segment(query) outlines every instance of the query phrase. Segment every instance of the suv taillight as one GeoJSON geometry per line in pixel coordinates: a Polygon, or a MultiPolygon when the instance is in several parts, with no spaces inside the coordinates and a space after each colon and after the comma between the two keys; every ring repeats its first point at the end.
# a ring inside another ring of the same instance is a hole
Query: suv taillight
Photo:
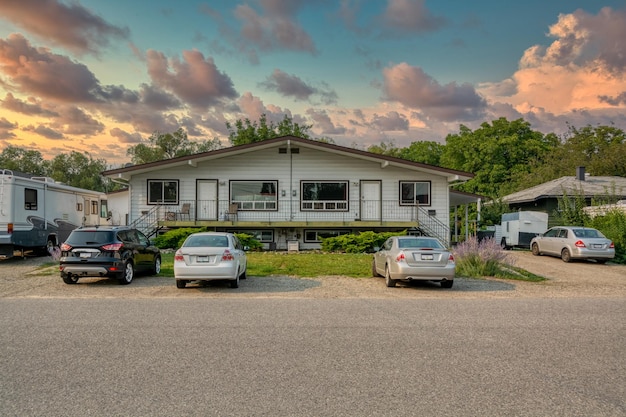
{"type": "Polygon", "coordinates": [[[227,249],[226,249],[223,254],[221,260],[224,261],[230,261],[234,260],[234,257],[232,253],[227,249]]]}
{"type": "Polygon", "coordinates": [[[71,251],[72,247],[66,243],[62,243],[60,246],[60,250],[64,252],[66,252],[71,251]]]}
{"type": "Polygon", "coordinates": [[[7,230],[8,234],[12,234],[14,231],[14,227],[13,223],[8,223],[7,228],[7,230]]]}
{"type": "Polygon", "coordinates": [[[101,248],[102,250],[107,251],[117,251],[121,249],[123,245],[123,243],[112,243],[114,244],[103,245],[101,248]]]}

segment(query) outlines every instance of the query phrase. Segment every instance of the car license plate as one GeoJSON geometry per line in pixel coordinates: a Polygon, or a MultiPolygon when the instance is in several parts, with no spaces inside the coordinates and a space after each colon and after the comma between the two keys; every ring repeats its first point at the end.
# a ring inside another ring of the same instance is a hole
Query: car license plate
{"type": "Polygon", "coordinates": [[[80,254],[80,258],[89,258],[91,257],[91,253],[87,252],[81,252],[80,254]]]}
{"type": "Polygon", "coordinates": [[[422,260],[433,260],[433,255],[431,254],[422,254],[421,257],[422,260]]]}
{"type": "Polygon", "coordinates": [[[197,258],[197,262],[209,262],[209,256],[198,256],[197,258]]]}
{"type": "Polygon", "coordinates": [[[597,249],[600,249],[604,246],[601,244],[594,244],[593,247],[597,249]]]}

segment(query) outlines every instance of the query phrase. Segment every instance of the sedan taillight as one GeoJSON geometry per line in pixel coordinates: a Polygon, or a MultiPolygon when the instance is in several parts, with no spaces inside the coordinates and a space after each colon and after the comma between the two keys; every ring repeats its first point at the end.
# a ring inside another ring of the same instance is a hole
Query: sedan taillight
{"type": "Polygon", "coordinates": [[[401,262],[405,261],[406,257],[405,259],[405,254],[402,252],[398,254],[395,260],[397,261],[395,262],[401,262]]]}
{"type": "Polygon", "coordinates": [[[448,263],[450,264],[454,264],[455,263],[454,256],[451,254],[450,254],[448,259],[448,263]]]}
{"type": "Polygon", "coordinates": [[[581,240],[577,240],[579,241],[576,241],[574,245],[577,247],[581,248],[585,248],[586,247],[585,243],[581,240]]]}
{"type": "Polygon", "coordinates": [[[232,253],[227,249],[226,249],[222,255],[221,261],[233,261],[234,259],[234,257],[232,253]]]}
{"type": "Polygon", "coordinates": [[[615,243],[611,241],[609,247],[610,248],[615,248],[614,244],[615,243]]]}
{"type": "Polygon", "coordinates": [[[180,249],[175,252],[174,259],[176,261],[184,261],[184,258],[181,250],[180,249]]]}

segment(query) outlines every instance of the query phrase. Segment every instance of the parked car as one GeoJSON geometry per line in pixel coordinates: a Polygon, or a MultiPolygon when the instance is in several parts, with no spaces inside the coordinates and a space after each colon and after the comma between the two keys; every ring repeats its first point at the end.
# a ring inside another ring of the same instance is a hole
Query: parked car
{"type": "Polygon", "coordinates": [[[373,276],[384,276],[388,287],[395,287],[397,280],[412,281],[433,281],[440,282],[443,288],[452,288],[455,275],[455,262],[452,253],[436,238],[420,236],[395,236],[389,238],[373,256],[372,269],[373,276]]]}
{"type": "Polygon", "coordinates": [[[594,260],[600,263],[604,263],[615,257],[615,249],[614,244],[611,240],[606,238],[601,232],[593,228],[570,226],[557,226],[549,229],[541,235],[534,237],[531,241],[531,250],[534,256],[544,255],[548,255],[560,257],[565,262],[569,262],[575,259],[581,259],[594,260]]]}
{"type": "Polygon", "coordinates": [[[61,244],[60,273],[63,280],[66,284],[76,284],[81,277],[110,277],[117,278],[120,284],[128,284],[132,282],[136,272],[148,272],[155,275],[160,273],[161,267],[161,257],[160,250],[151,244],[148,238],[139,230],[125,226],[91,226],[78,228],[72,231],[65,242],[61,244]]]}
{"type": "Polygon", "coordinates": [[[231,288],[238,288],[240,279],[246,279],[247,266],[246,247],[244,247],[237,237],[233,233],[211,232],[202,232],[189,235],[181,246],[176,252],[174,258],[174,272],[177,288],[185,288],[186,284],[193,281],[228,280],[231,288]]]}

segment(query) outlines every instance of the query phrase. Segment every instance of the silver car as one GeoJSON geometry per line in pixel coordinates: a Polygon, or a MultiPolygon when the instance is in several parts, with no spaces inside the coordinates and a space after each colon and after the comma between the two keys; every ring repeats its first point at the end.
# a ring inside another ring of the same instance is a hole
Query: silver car
{"type": "Polygon", "coordinates": [[[191,281],[228,280],[231,288],[238,288],[240,279],[246,279],[247,264],[246,249],[233,233],[209,232],[201,232],[189,235],[180,248],[176,252],[174,258],[174,272],[177,288],[183,288],[191,281]]]}
{"type": "Polygon", "coordinates": [[[420,236],[395,236],[388,239],[380,249],[373,255],[372,270],[373,276],[384,276],[388,287],[395,287],[397,280],[412,281],[433,281],[440,282],[443,288],[452,288],[455,275],[455,262],[452,253],[436,238],[420,236]]]}
{"type": "Polygon", "coordinates": [[[535,237],[531,240],[530,245],[532,253],[536,256],[543,255],[548,255],[560,257],[565,262],[570,262],[575,259],[582,259],[595,260],[599,263],[604,263],[615,257],[615,251],[614,244],[611,240],[606,238],[601,232],[593,228],[570,226],[557,226],[549,229],[541,235],[535,237]]]}

